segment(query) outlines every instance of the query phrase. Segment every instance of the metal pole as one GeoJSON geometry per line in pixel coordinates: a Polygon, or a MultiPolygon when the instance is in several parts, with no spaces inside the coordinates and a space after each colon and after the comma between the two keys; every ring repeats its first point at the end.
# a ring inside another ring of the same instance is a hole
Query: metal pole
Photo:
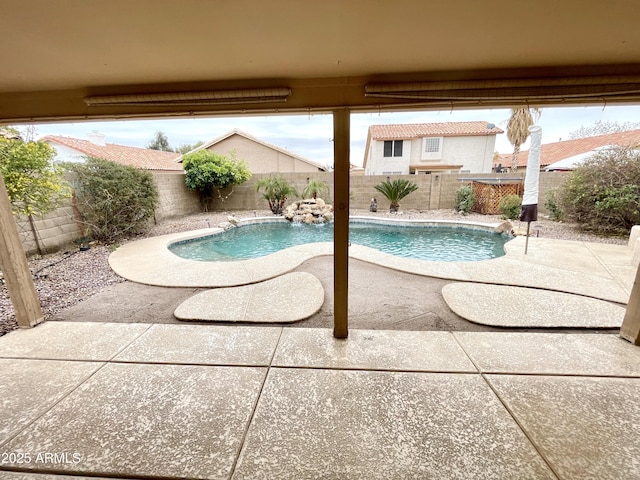
{"type": "Polygon", "coordinates": [[[531,222],[527,222],[526,240],[525,243],[525,250],[524,254],[526,255],[528,250],[529,237],[530,229],[531,222]]]}

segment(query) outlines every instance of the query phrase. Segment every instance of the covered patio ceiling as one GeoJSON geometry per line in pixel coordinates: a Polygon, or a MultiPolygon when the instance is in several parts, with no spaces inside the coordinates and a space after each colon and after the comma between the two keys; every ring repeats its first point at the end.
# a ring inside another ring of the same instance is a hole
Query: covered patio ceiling
{"type": "MultiPolygon", "coordinates": [[[[226,1],[186,0],[5,0],[2,4],[0,38],[0,124],[80,119],[109,119],[195,115],[333,111],[335,152],[335,335],[347,336],[349,161],[349,112],[355,110],[484,108],[493,106],[640,103],[640,31],[637,27],[637,3],[628,0],[588,2],[581,0],[519,0],[427,2],[423,0],[369,1],[363,0],[308,2],[296,0],[242,0],[226,1]]],[[[640,284],[635,287],[623,328],[626,338],[640,344],[640,284]]],[[[3,266],[15,271],[14,304],[35,298],[35,292],[20,292],[21,281],[29,279],[27,264],[8,253],[3,266]]],[[[1,241],[6,252],[22,250],[16,235],[7,234],[1,241]]],[[[4,189],[0,219],[7,227],[13,222],[4,189]]],[[[37,320],[39,307],[32,303],[15,309],[28,313],[28,324],[37,320]]]]}
{"type": "Polygon", "coordinates": [[[427,2],[420,0],[398,0],[394,2],[326,0],[322,2],[302,2],[294,0],[239,0],[222,2],[198,0],[63,0],[8,0],[3,2],[0,50],[0,123],[72,119],[229,113],[329,110],[339,107],[369,109],[482,107],[519,104],[557,104],[631,102],[640,100],[640,31],[636,26],[637,4],[626,0],[598,2],[542,0],[534,3],[517,0],[427,2]],[[264,89],[288,89],[290,94],[266,102],[264,89]],[[137,95],[117,103],[113,99],[120,95],[137,95]],[[159,93],[172,95],[154,99],[149,95],[159,93]]]}

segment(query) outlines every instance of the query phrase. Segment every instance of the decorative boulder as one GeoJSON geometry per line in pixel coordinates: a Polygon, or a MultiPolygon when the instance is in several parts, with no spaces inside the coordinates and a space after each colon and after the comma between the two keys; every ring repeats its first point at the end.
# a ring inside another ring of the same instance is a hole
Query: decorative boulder
{"type": "Polygon", "coordinates": [[[295,223],[317,224],[329,222],[333,219],[333,207],[319,198],[315,199],[311,198],[294,202],[286,207],[283,214],[286,219],[295,223]]]}
{"type": "Polygon", "coordinates": [[[218,224],[218,228],[221,228],[225,230],[226,231],[233,228],[236,228],[236,225],[235,225],[230,222],[220,222],[222,223],[218,224]]]}

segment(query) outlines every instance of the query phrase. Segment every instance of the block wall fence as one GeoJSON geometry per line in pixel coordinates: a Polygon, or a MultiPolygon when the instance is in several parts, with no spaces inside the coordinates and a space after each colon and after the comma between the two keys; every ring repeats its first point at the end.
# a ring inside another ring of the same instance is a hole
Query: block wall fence
{"type": "MultiPolygon", "coordinates": [[[[81,226],[74,220],[74,210],[71,199],[63,207],[40,218],[34,218],[33,222],[21,217],[16,218],[19,233],[26,252],[30,254],[38,253],[38,243],[42,252],[53,252],[65,247],[82,237],[81,226]]],[[[473,179],[496,178],[523,178],[523,173],[518,172],[514,174],[449,174],[395,175],[390,179],[403,178],[417,183],[419,188],[400,202],[402,211],[418,210],[453,209],[456,190],[473,179]]],[[[185,186],[183,173],[152,173],[159,192],[159,203],[153,222],[159,222],[168,218],[184,216],[202,211],[198,194],[185,186]]],[[[214,203],[214,210],[221,211],[264,210],[269,208],[267,203],[256,190],[255,183],[260,179],[269,177],[269,174],[254,174],[247,183],[234,187],[233,192],[228,190],[221,193],[228,198],[223,202],[217,199],[214,203]]],[[[388,176],[351,176],[350,181],[350,190],[351,194],[350,207],[354,209],[368,209],[372,198],[376,198],[379,210],[388,209],[388,201],[373,187],[386,180],[388,176]]],[[[329,200],[333,197],[334,184],[332,172],[315,172],[311,173],[286,173],[282,174],[300,193],[310,179],[325,181],[329,187],[329,200]]],[[[561,186],[567,175],[566,173],[544,172],[540,174],[540,194],[539,209],[542,214],[548,213],[544,207],[544,199],[547,192],[561,186]]]]}

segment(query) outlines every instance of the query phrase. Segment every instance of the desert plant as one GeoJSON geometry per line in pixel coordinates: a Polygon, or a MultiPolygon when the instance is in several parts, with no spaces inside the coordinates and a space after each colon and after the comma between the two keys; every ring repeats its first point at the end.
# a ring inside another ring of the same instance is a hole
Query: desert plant
{"type": "Polygon", "coordinates": [[[256,183],[256,191],[263,189],[262,198],[268,201],[270,209],[274,214],[278,215],[282,214],[285,203],[288,198],[292,196],[299,196],[297,191],[284,177],[277,175],[279,176],[272,176],[258,180],[256,183]]]}
{"type": "Polygon", "coordinates": [[[559,221],[563,219],[564,213],[560,205],[560,200],[558,197],[558,190],[551,190],[546,193],[544,206],[549,212],[550,219],[555,221],[559,221]]]}
{"type": "Polygon", "coordinates": [[[329,188],[326,182],[314,179],[310,179],[308,183],[305,187],[302,192],[302,198],[312,198],[316,199],[318,196],[322,196],[323,193],[327,195],[329,194],[329,188]]]}
{"type": "Polygon", "coordinates": [[[519,217],[521,209],[521,199],[518,195],[510,194],[512,195],[507,195],[500,200],[499,205],[499,209],[502,214],[503,218],[511,220],[517,219],[519,217]]]}
{"type": "Polygon", "coordinates": [[[583,229],[604,235],[627,235],[634,224],[640,224],[640,151],[631,146],[600,150],[572,172],[560,190],[560,200],[561,206],[566,215],[577,222],[583,229]]]}
{"type": "Polygon", "coordinates": [[[251,173],[244,161],[236,158],[234,152],[226,156],[204,149],[183,156],[183,164],[185,171],[185,180],[187,188],[198,190],[201,196],[201,201],[205,211],[209,210],[214,197],[222,201],[226,200],[233,191],[233,186],[244,183],[251,177],[251,173]],[[228,188],[232,189],[224,197],[221,191],[228,188]]]}
{"type": "Polygon", "coordinates": [[[476,200],[475,193],[471,185],[465,185],[457,190],[455,194],[455,202],[454,209],[461,214],[466,215],[470,212],[476,200]]]}
{"type": "Polygon", "coordinates": [[[374,186],[374,188],[386,197],[390,202],[390,212],[397,212],[399,208],[399,201],[411,193],[418,189],[418,185],[415,183],[405,179],[397,179],[392,181],[388,180],[379,184],[374,186]]]}
{"type": "Polygon", "coordinates": [[[81,221],[87,228],[87,234],[94,239],[110,243],[123,236],[144,231],[154,214],[158,199],[158,192],[150,172],[98,158],[88,157],[84,163],[65,163],[66,168],[74,173],[73,185],[78,208],[82,217],[81,221]]]}

